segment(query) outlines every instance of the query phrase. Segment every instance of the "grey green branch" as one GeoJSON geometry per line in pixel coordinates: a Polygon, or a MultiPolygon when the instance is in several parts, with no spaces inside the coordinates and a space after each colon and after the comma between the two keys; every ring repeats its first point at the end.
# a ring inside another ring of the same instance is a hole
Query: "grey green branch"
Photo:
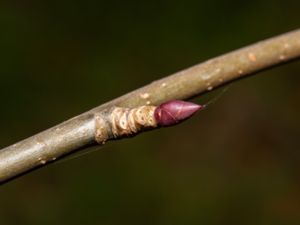
{"type": "Polygon", "coordinates": [[[191,98],[205,92],[210,91],[219,86],[256,73],[260,71],[292,60],[296,58],[300,57],[300,30],[297,30],[266,40],[212,59],[154,82],[150,84],[104,104],[89,111],[64,122],[58,125],[1,150],[0,151],[0,183],[3,183],[15,177],[34,169],[45,165],[77,150],[92,144],[96,144],[95,139],[95,115],[116,106],[131,108],[146,105],[157,105],[168,100],[175,99],[186,99],[191,98]]]}

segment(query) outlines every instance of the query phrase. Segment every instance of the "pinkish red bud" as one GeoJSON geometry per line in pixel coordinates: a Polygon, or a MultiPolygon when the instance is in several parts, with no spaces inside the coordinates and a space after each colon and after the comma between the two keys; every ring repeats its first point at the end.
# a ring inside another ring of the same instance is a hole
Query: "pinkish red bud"
{"type": "Polygon", "coordinates": [[[171,100],[160,105],[155,109],[154,116],[159,126],[171,126],[179,123],[187,119],[197,112],[199,110],[203,108],[204,108],[204,106],[189,102],[178,100],[171,100]]]}

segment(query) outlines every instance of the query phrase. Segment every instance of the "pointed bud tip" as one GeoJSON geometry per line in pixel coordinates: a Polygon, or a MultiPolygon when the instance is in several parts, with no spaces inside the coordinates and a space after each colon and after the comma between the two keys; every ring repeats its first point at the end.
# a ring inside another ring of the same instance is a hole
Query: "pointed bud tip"
{"type": "Polygon", "coordinates": [[[178,100],[172,100],[167,102],[166,102],[157,107],[154,114],[157,121],[159,125],[164,126],[171,126],[179,123],[187,119],[201,109],[205,107],[204,106],[189,102],[178,100]]]}

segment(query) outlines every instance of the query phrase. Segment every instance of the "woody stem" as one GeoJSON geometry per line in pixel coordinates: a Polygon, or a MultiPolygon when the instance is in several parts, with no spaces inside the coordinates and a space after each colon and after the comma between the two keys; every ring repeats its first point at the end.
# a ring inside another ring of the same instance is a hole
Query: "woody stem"
{"type": "Polygon", "coordinates": [[[157,105],[165,101],[173,99],[187,99],[193,97],[222,85],[256,73],[260,71],[292,60],[296,58],[300,57],[300,29],[260,42],[204,62],[170,76],[166,77],[102,105],[49,129],[10,146],[0,150],[0,184],[31,170],[40,167],[65,155],[73,152],[88,145],[95,143],[95,114],[109,109],[114,106],[126,107],[130,108],[148,104],[157,105]]]}

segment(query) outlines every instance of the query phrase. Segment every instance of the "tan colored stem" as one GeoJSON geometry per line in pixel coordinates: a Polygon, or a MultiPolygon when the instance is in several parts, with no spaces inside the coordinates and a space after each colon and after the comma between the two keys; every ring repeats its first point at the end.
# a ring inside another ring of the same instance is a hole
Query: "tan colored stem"
{"type": "Polygon", "coordinates": [[[285,34],[232,52],[197,65],[152,83],[146,86],[100,106],[65,122],[4,149],[0,150],[0,182],[4,182],[31,170],[44,165],[58,158],[71,153],[85,146],[95,143],[95,115],[106,111],[115,106],[127,107],[131,108],[148,104],[157,105],[165,101],[173,99],[187,99],[208,91],[232,81],[291,60],[300,56],[300,30],[296,30],[285,34]]]}
{"type": "Polygon", "coordinates": [[[142,131],[152,129],[157,127],[157,123],[154,117],[154,112],[156,108],[155,106],[142,106],[136,107],[131,109],[122,107],[113,107],[109,113],[96,113],[95,118],[95,139],[99,144],[103,144],[109,139],[120,139],[120,138],[133,136],[137,134],[142,131]]]}

